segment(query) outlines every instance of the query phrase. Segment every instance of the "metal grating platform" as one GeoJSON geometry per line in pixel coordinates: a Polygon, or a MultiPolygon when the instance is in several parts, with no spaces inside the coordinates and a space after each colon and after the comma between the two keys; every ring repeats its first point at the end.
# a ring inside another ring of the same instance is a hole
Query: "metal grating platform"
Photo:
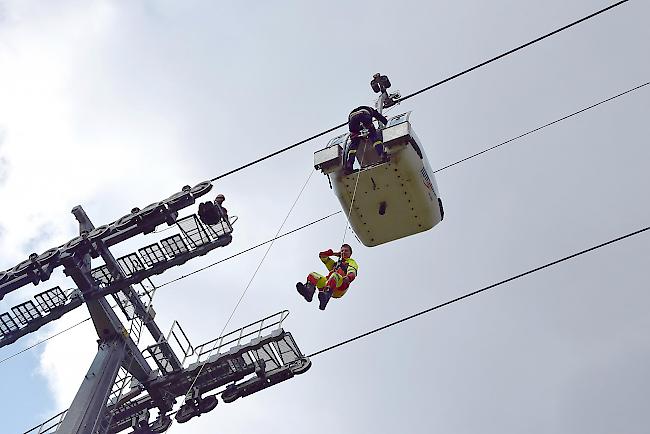
{"type": "Polygon", "coordinates": [[[66,303],[66,297],[60,287],[56,286],[56,287],[38,294],[34,296],[35,300],[37,301],[38,305],[43,312],[47,313],[56,308],[62,306],[66,303]]]}
{"type": "Polygon", "coordinates": [[[283,364],[287,365],[292,363],[299,359],[299,356],[301,353],[293,339],[286,339],[282,340],[273,342],[277,353],[279,356],[283,364]]]}
{"type": "Polygon", "coordinates": [[[205,228],[196,215],[194,214],[177,221],[177,225],[185,236],[188,242],[193,249],[201,246],[210,242],[210,239],[205,228]]]}
{"type": "Polygon", "coordinates": [[[172,364],[165,355],[165,352],[171,352],[171,348],[167,342],[163,342],[147,347],[146,350],[151,356],[162,374],[167,374],[172,373],[174,369],[172,364]]]}
{"type": "Polygon", "coordinates": [[[132,320],[137,317],[135,308],[133,304],[129,298],[121,291],[116,293],[112,294],[113,298],[116,302],[128,320],[132,320]]]}
{"type": "Polygon", "coordinates": [[[195,363],[200,363],[206,360],[211,356],[217,356],[221,354],[229,352],[234,347],[239,347],[243,341],[250,339],[257,340],[261,339],[263,333],[274,333],[282,330],[282,324],[288,315],[288,311],[285,310],[269,316],[240,328],[215,339],[213,339],[195,347],[192,355],[196,357],[195,363]]]}
{"type": "Polygon", "coordinates": [[[277,369],[282,365],[274,353],[273,349],[270,344],[266,344],[258,349],[253,350],[257,359],[259,360],[263,360],[265,364],[265,368],[269,370],[277,369]]]}
{"type": "Polygon", "coordinates": [[[127,277],[139,271],[144,270],[144,266],[141,260],[135,252],[124,256],[117,259],[118,264],[122,267],[122,269],[127,277]]]}
{"type": "Polygon", "coordinates": [[[138,250],[144,262],[149,268],[156,264],[167,261],[167,258],[160,246],[156,243],[144,247],[138,250]]]}
{"type": "Polygon", "coordinates": [[[189,250],[186,244],[183,239],[180,235],[177,234],[170,237],[161,240],[160,242],[168,256],[172,257],[172,258],[182,254],[188,252],[189,250]]]}
{"type": "Polygon", "coordinates": [[[215,240],[225,235],[232,233],[232,227],[228,220],[224,220],[214,225],[205,225],[206,229],[210,236],[215,240]]]}
{"type": "Polygon", "coordinates": [[[115,277],[111,273],[106,264],[91,270],[91,275],[97,282],[101,286],[106,286],[115,281],[115,277]]]}
{"type": "Polygon", "coordinates": [[[9,334],[18,330],[19,328],[13,317],[7,312],[0,314],[0,333],[4,336],[9,334]]]}
{"type": "Polygon", "coordinates": [[[12,307],[12,311],[20,324],[26,325],[30,322],[42,316],[35,305],[32,301],[28,301],[23,303],[16,306],[12,307]]]}

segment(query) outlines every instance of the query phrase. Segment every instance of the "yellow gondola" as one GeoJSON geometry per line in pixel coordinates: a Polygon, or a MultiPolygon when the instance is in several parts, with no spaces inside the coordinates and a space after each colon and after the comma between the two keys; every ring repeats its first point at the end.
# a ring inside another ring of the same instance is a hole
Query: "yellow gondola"
{"type": "Polygon", "coordinates": [[[347,146],[349,142],[349,134],[343,134],[332,139],[324,149],[314,152],[314,166],[328,176],[332,187],[355,233],[362,243],[367,246],[375,246],[431,229],[443,219],[444,213],[436,181],[423,148],[409,121],[410,111],[388,119],[388,123],[382,130],[386,158],[382,159],[367,140],[361,142],[356,157],[360,168],[349,174],[344,173],[343,166],[347,146]]]}

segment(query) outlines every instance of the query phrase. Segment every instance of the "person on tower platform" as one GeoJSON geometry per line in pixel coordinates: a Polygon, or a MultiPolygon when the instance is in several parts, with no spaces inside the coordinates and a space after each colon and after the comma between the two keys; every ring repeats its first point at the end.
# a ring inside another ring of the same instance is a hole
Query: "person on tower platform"
{"type": "Polygon", "coordinates": [[[324,310],[331,297],[338,298],[342,297],[348,289],[351,282],[355,279],[358,272],[358,266],[355,260],[351,258],[352,250],[350,244],[343,244],[339,252],[335,252],[331,249],[319,253],[319,258],[325,265],[329,272],[326,277],[316,272],[309,273],[306,283],[298,282],[296,285],[298,292],[304,297],[306,301],[311,302],[316,289],[318,289],[319,309],[324,310]],[[332,260],[332,256],[338,257],[338,261],[332,260]]]}
{"type": "Polygon", "coordinates": [[[198,215],[200,219],[204,224],[211,225],[217,225],[221,220],[228,221],[228,216],[227,211],[222,205],[225,200],[225,196],[222,194],[218,194],[213,202],[204,202],[199,205],[198,215]]]}
{"type": "Polygon", "coordinates": [[[374,108],[367,106],[361,106],[351,111],[349,115],[348,123],[350,134],[350,143],[344,167],[345,173],[351,173],[359,144],[361,140],[360,134],[362,129],[367,129],[369,134],[368,138],[373,145],[377,153],[381,157],[385,157],[384,153],[381,136],[373,124],[373,118],[379,120],[384,126],[388,122],[386,118],[374,108]]]}

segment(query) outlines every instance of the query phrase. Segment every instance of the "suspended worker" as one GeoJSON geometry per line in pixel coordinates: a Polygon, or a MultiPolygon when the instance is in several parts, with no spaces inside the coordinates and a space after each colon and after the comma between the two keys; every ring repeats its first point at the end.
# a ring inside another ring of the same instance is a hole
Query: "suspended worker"
{"type": "Polygon", "coordinates": [[[331,249],[319,253],[319,258],[325,265],[329,272],[326,277],[316,272],[309,273],[306,284],[299,282],[296,285],[298,292],[304,297],[306,301],[311,302],[316,289],[318,289],[319,309],[324,310],[331,297],[338,298],[342,297],[346,292],[350,284],[356,277],[358,270],[358,266],[355,260],[351,258],[352,250],[351,246],[347,244],[343,244],[339,252],[335,252],[331,249]],[[330,257],[337,256],[339,258],[336,262],[330,257]]]}
{"type": "Polygon", "coordinates": [[[348,123],[350,134],[350,143],[344,168],[344,171],[350,173],[352,170],[354,161],[361,138],[360,134],[364,128],[368,130],[368,138],[379,156],[383,158],[384,154],[381,136],[373,124],[373,118],[379,120],[384,126],[388,122],[386,118],[375,109],[368,106],[360,106],[352,111],[349,115],[348,123]]]}

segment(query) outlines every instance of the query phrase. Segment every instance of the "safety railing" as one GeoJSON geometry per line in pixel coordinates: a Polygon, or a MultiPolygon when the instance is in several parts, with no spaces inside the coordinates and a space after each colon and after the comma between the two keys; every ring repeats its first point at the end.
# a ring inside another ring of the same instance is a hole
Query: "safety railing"
{"type": "MultiPolygon", "coordinates": [[[[140,248],[137,252],[133,252],[121,257],[117,258],[117,267],[127,278],[135,274],[151,269],[157,265],[174,259],[197,249],[206,244],[218,241],[233,231],[231,221],[225,219],[214,225],[206,225],[201,222],[197,215],[192,214],[176,221],[175,226],[179,229],[178,233],[164,238],[153,244],[140,248]]],[[[91,270],[91,273],[97,284],[101,287],[109,286],[119,278],[107,265],[102,265],[91,270]]]]}
{"type": "Polygon", "coordinates": [[[52,434],[56,432],[63,421],[64,417],[68,410],[67,409],[49,419],[37,426],[25,432],[24,434],[52,434]]]}
{"type": "Polygon", "coordinates": [[[194,353],[196,356],[194,363],[204,362],[210,355],[219,354],[227,351],[232,347],[240,345],[244,339],[260,338],[265,330],[274,329],[281,329],[283,322],[289,314],[289,311],[285,310],[269,316],[229,333],[194,347],[194,353]]]}
{"type": "Polygon", "coordinates": [[[195,350],[186,334],[178,322],[179,321],[174,320],[166,339],[170,346],[170,347],[174,346],[178,347],[183,354],[183,359],[180,361],[183,366],[188,357],[192,356],[194,354],[195,350]]]}

